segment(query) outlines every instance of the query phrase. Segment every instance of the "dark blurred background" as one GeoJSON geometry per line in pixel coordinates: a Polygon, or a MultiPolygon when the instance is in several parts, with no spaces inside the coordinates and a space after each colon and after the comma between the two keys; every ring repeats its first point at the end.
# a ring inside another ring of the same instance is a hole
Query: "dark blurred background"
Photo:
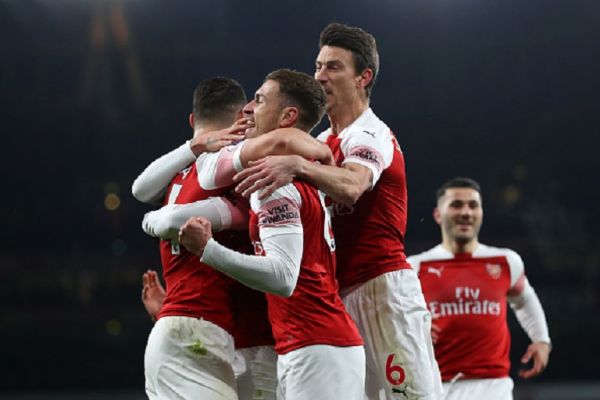
{"type": "MultiPolygon", "coordinates": [[[[445,180],[458,174],[473,177],[483,185],[485,216],[481,239],[486,244],[511,247],[522,255],[528,275],[544,305],[554,346],[548,370],[533,382],[595,381],[600,378],[599,314],[600,265],[600,163],[598,154],[600,127],[600,1],[376,0],[289,1],[175,0],[0,0],[0,128],[2,132],[2,217],[0,264],[0,394],[127,390],[143,395],[143,351],[152,324],[140,302],[141,273],[148,268],[160,269],[157,244],[141,232],[141,218],[150,208],[135,202],[130,193],[131,182],[151,160],[181,144],[192,135],[187,122],[192,92],[199,79],[222,74],[240,80],[250,97],[269,71],[285,66],[312,74],[320,29],[333,20],[360,26],[377,36],[382,70],[371,99],[374,110],[395,131],[405,154],[409,187],[408,254],[419,252],[439,242],[439,230],[431,218],[435,189],[445,180]]],[[[527,344],[527,338],[512,316],[514,370],[527,344]]]]}

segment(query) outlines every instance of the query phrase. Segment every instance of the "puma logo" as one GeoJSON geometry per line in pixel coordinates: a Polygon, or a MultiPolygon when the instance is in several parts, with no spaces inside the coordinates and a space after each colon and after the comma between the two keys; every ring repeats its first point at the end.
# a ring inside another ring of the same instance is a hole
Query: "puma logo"
{"type": "Polygon", "coordinates": [[[363,132],[373,137],[374,138],[375,138],[375,134],[374,132],[370,132],[366,130],[363,130],[363,132]]]}
{"type": "Polygon", "coordinates": [[[442,266],[438,268],[430,267],[429,266],[427,272],[430,273],[434,274],[438,276],[438,278],[442,278],[441,277],[444,267],[442,266]]]}

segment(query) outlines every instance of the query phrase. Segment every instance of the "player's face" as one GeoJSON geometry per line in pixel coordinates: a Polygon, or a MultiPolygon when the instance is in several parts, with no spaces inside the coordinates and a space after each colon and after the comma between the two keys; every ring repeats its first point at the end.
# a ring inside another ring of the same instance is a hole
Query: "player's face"
{"type": "Polygon", "coordinates": [[[243,109],[244,115],[254,121],[254,127],[247,130],[245,134],[247,138],[252,138],[271,131],[278,128],[280,111],[282,110],[282,104],[279,91],[279,83],[272,80],[268,80],[256,91],[254,99],[247,104],[243,109]]]}
{"type": "Polygon", "coordinates": [[[434,211],[434,217],[442,229],[446,237],[453,241],[464,244],[477,239],[482,224],[483,212],[481,202],[481,197],[478,191],[470,188],[451,188],[446,190],[445,194],[439,199],[437,208],[434,211]]]}
{"type": "Polygon", "coordinates": [[[320,82],[324,89],[327,96],[327,111],[329,112],[334,109],[343,107],[356,99],[360,98],[360,92],[362,89],[359,84],[359,77],[355,69],[353,56],[351,51],[339,47],[329,46],[322,46],[316,60],[315,78],[320,82]]]}

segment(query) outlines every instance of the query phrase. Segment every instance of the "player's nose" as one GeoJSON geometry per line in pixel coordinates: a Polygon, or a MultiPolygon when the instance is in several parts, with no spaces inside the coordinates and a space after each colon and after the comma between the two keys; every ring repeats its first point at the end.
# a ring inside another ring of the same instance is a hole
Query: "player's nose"
{"type": "Polygon", "coordinates": [[[318,68],[320,69],[316,69],[314,76],[315,79],[321,83],[323,83],[327,81],[327,76],[326,68],[318,68]]]}
{"type": "Polygon", "coordinates": [[[253,115],[255,104],[255,100],[252,100],[246,104],[243,108],[242,111],[245,117],[250,117],[253,115]]]}

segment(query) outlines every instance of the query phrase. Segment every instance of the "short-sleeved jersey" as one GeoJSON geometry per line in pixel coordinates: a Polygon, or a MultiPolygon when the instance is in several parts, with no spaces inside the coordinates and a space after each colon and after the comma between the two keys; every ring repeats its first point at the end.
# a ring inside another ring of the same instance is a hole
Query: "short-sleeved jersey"
{"type": "Polygon", "coordinates": [[[497,248],[479,244],[473,254],[453,254],[440,245],[423,253],[407,258],[418,273],[425,298],[434,322],[442,329],[434,348],[443,381],[449,381],[460,372],[467,379],[499,378],[509,376],[510,363],[509,359],[510,337],[506,319],[507,309],[507,296],[521,294],[525,280],[523,263],[519,255],[510,249],[497,248]]]}
{"type": "MultiPolygon", "coordinates": [[[[206,265],[201,263],[197,257],[175,242],[161,240],[160,249],[164,280],[166,284],[167,290],[163,305],[157,317],[174,316],[186,316],[205,319],[219,326],[229,332],[233,333],[233,305],[232,292],[234,280],[206,265]]],[[[198,181],[198,174],[195,163],[176,174],[167,190],[164,204],[184,204],[205,199],[221,194],[222,190],[216,191],[207,191],[200,188],[198,181]]],[[[219,235],[219,240],[236,249],[241,249],[247,241],[247,232],[226,232],[219,235]]]]}
{"type": "Polygon", "coordinates": [[[373,187],[364,193],[353,207],[338,203],[333,204],[333,226],[337,244],[338,270],[337,277],[342,290],[365,282],[384,273],[396,270],[409,268],[404,251],[404,244],[407,216],[407,190],[404,159],[397,141],[389,127],[378,118],[369,108],[349,126],[337,134],[330,128],[319,135],[318,139],[329,146],[338,166],[348,163],[355,163],[371,169],[373,177],[373,187]]]}
{"type": "Polygon", "coordinates": [[[343,347],[361,345],[362,340],[354,322],[348,314],[338,293],[338,286],[335,277],[335,254],[329,216],[324,204],[324,196],[312,186],[306,183],[296,181],[277,190],[266,200],[258,200],[256,193],[251,196],[250,235],[257,255],[264,255],[264,250],[260,241],[274,235],[303,231],[303,252],[299,274],[294,292],[289,298],[267,293],[269,316],[275,340],[275,349],[277,353],[284,354],[296,349],[315,344],[324,344],[343,347]]]}

